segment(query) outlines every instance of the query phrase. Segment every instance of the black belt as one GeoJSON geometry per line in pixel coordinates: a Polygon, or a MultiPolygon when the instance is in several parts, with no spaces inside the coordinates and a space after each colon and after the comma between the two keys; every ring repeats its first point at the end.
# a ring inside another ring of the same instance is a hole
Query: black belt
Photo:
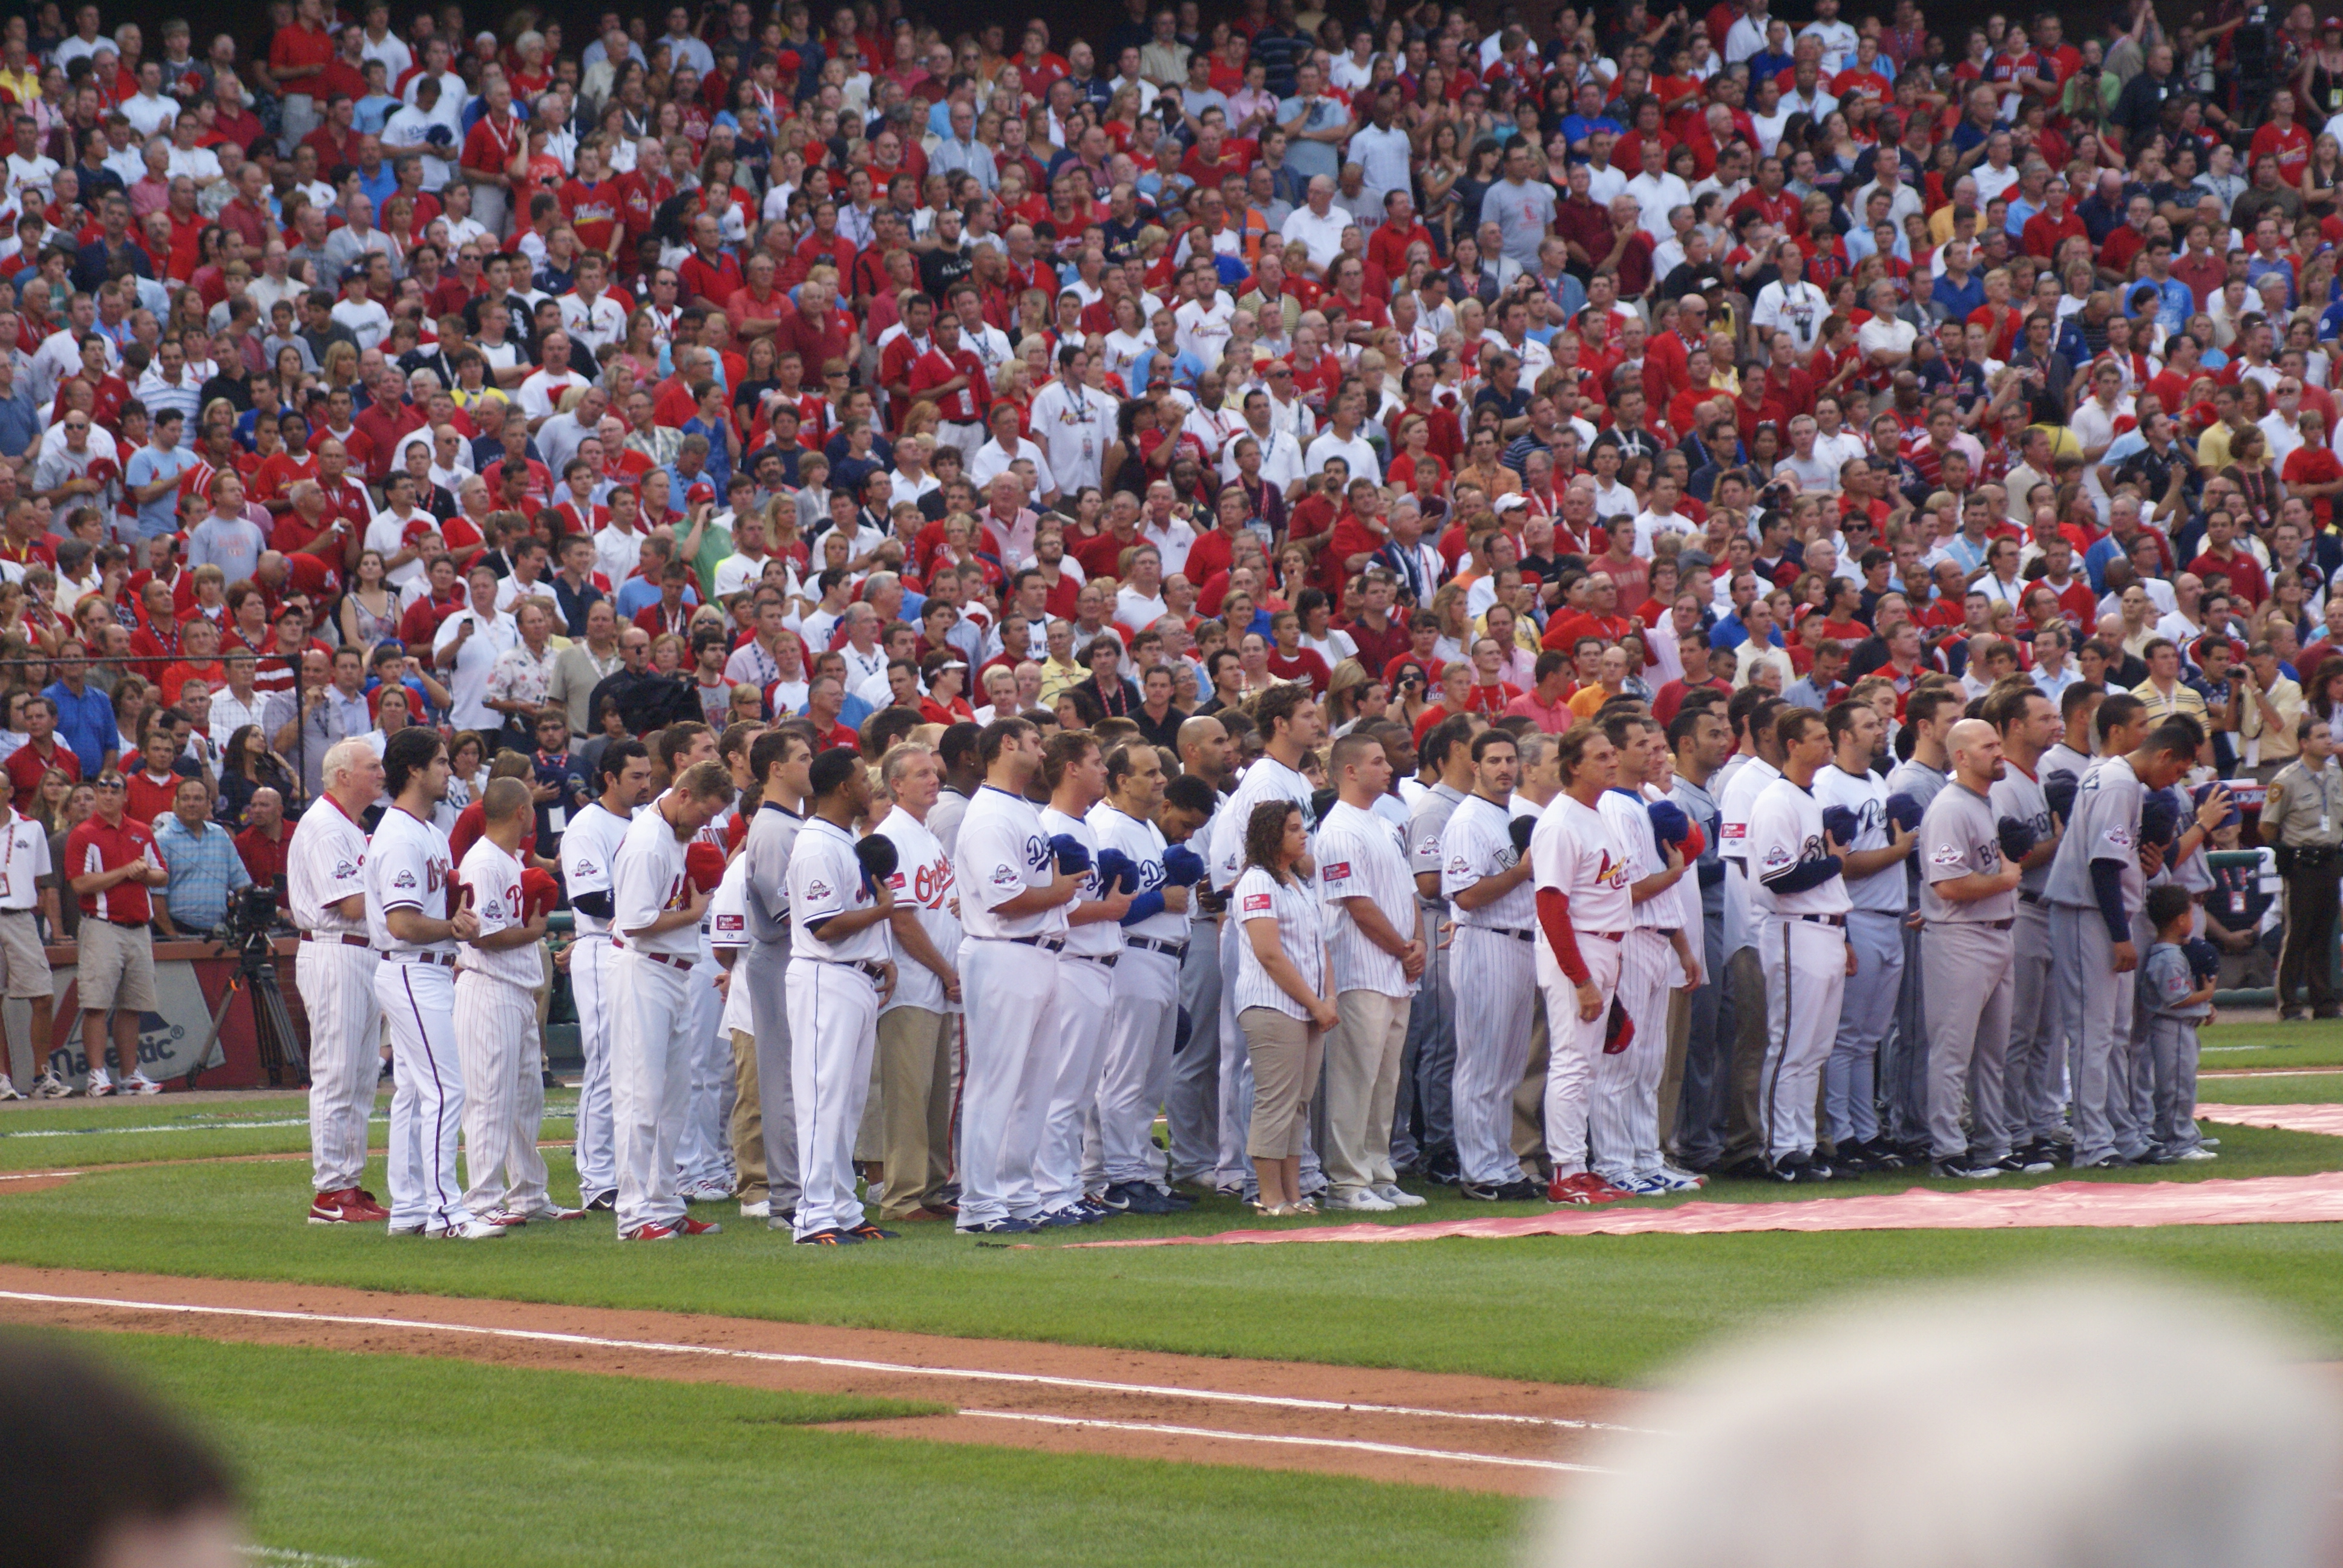
{"type": "Polygon", "coordinates": [[[1682,928],[1660,928],[1655,930],[1657,934],[1664,938],[1672,940],[1682,934],[1682,928]]]}
{"type": "Polygon", "coordinates": [[[147,920],[116,920],[106,916],[105,923],[122,929],[146,929],[151,922],[147,920]]]}
{"type": "Polygon", "coordinates": [[[2014,918],[1989,921],[1946,920],[1935,920],[1926,922],[1930,927],[1941,929],[1954,929],[1970,927],[2003,931],[2010,930],[2016,923],[2014,918]]]}
{"type": "Polygon", "coordinates": [[[1060,952],[1065,945],[1064,937],[1036,934],[1034,935],[994,939],[1041,949],[1052,953],[1060,952]]]}
{"type": "Polygon", "coordinates": [[[884,963],[875,960],[825,960],[816,959],[808,960],[852,969],[861,973],[874,984],[883,986],[887,979],[887,968],[884,963]]]}
{"type": "Polygon", "coordinates": [[[1121,953],[1101,954],[1069,952],[1062,955],[1067,958],[1090,961],[1109,969],[1114,968],[1121,959],[1121,953]]]}
{"type": "Polygon", "coordinates": [[[301,941],[331,945],[337,944],[370,950],[371,945],[369,938],[346,933],[323,933],[303,932],[300,938],[301,941]]]}
{"type": "Polygon", "coordinates": [[[1533,931],[1522,929],[1467,926],[1463,929],[1506,937],[1526,943],[1534,942],[1535,939],[1533,931]]]}
{"type": "Polygon", "coordinates": [[[1797,920],[1844,930],[1846,922],[1845,916],[1810,913],[1791,916],[1797,920]]]}
{"type": "Polygon", "coordinates": [[[2020,902],[2024,904],[2044,907],[2047,907],[2047,900],[2041,893],[2021,889],[2016,892],[2020,902]]]}
{"type": "Polygon", "coordinates": [[[1144,937],[1133,936],[1126,939],[1127,947],[1133,949],[1157,952],[1183,960],[1187,947],[1185,943],[1144,937]]]}
{"type": "Polygon", "coordinates": [[[451,969],[457,967],[455,955],[427,951],[402,951],[384,954],[385,961],[396,963],[422,963],[451,969]]]}
{"type": "Polygon", "coordinates": [[[36,912],[34,909],[0,909],[0,917],[14,917],[18,916],[29,918],[36,912]]]}

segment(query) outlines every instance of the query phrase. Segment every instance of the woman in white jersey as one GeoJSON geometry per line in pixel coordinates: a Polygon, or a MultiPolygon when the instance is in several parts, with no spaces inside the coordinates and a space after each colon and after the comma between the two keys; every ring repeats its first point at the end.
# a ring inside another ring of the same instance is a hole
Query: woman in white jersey
{"type": "Polygon", "coordinates": [[[1260,1186],[1257,1211],[1272,1217],[1316,1212],[1314,1204],[1300,1198],[1300,1167],[1309,1121],[1311,1094],[1320,1073],[1325,1032],[1336,1023],[1336,1011],[1327,990],[1330,969],[1314,880],[1296,869],[1309,855],[1307,830],[1299,807],[1287,800],[1264,800],[1254,806],[1244,828],[1245,868],[1232,890],[1244,934],[1234,997],[1254,1076],[1254,1100],[1247,1148],[1260,1186]]]}

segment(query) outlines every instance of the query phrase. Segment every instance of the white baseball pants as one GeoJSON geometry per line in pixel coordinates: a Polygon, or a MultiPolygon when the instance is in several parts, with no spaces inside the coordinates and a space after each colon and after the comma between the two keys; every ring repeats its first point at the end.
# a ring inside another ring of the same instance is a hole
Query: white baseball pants
{"type": "Polygon", "coordinates": [[[1085,1122],[1097,1107],[1101,1070],[1111,1018],[1115,970],[1096,960],[1061,954],[1054,1037],[1057,1053],[1036,1176],[1039,1212],[1047,1213],[1075,1204],[1085,1195],[1083,1151],[1085,1122]]]}
{"type": "Polygon", "coordinates": [[[1621,970],[1617,993],[1634,1031],[1627,1050],[1596,1058],[1589,1114],[1594,1171],[1608,1181],[1622,1185],[1639,1177],[1657,1175],[1662,1164],[1657,1118],[1657,1091],[1666,1056],[1665,990],[1672,951],[1666,938],[1655,928],[1631,929],[1621,945],[1621,970]]]}
{"type": "Polygon", "coordinates": [[[1549,1020],[1549,1056],[1544,1107],[1548,1154],[1555,1176],[1579,1175],[1587,1170],[1591,1087],[1606,1031],[1609,1000],[1617,991],[1622,964],[1622,943],[1591,932],[1580,932],[1576,940],[1592,984],[1604,1000],[1593,1020],[1580,1018],[1576,987],[1563,971],[1544,940],[1534,943],[1535,970],[1549,1020]]]}
{"type": "Polygon", "coordinates": [[[733,1080],[729,1043],[720,1026],[724,1000],[715,990],[715,978],[720,971],[707,950],[692,972],[690,1019],[690,1096],[685,1124],[678,1147],[678,1187],[721,1186],[729,1192],[735,1187],[726,1119],[733,1080]]]}
{"type": "Polygon", "coordinates": [[[1513,1093],[1527,1069],[1535,976],[1534,942],[1497,930],[1459,925],[1449,954],[1456,1000],[1456,1059],[1453,1084],[1453,1113],[1462,1178],[1477,1185],[1503,1185],[1523,1180],[1522,1163],[1511,1146],[1513,1093]]]}
{"type": "Polygon", "coordinates": [[[1182,978],[1182,960],[1151,950],[1127,946],[1113,974],[1111,1008],[1098,1078],[1094,1139],[1086,1141],[1085,1186],[1099,1189],[1125,1181],[1161,1185],[1166,1176],[1166,1160],[1151,1137],[1154,1117],[1169,1093],[1182,978]]]}
{"type": "Polygon", "coordinates": [[[616,1208],[617,1231],[623,1237],[649,1224],[672,1224],[686,1212],[677,1186],[675,1152],[689,1107],[691,1062],[689,970],[654,961],[651,956],[630,949],[618,950],[610,970],[611,1054],[618,1193],[616,1208]]]}
{"type": "Polygon", "coordinates": [[[370,948],[347,945],[330,938],[324,941],[301,940],[296,958],[297,988],[307,1013],[310,1085],[308,1101],[315,1190],[323,1193],[361,1186],[367,1156],[367,1131],[378,1082],[383,1010],[375,992],[374,975],[381,966],[378,955],[370,948]]]}
{"type": "Polygon", "coordinates": [[[967,939],[960,950],[967,1046],[961,1104],[960,1229],[968,1229],[1011,1217],[1030,1219],[1041,1212],[1035,1171],[1058,1066],[1056,1005],[1061,960],[1047,950],[997,939],[967,939]]]}
{"type": "Polygon", "coordinates": [[[464,1141],[468,1185],[463,1196],[467,1209],[480,1216],[498,1209],[527,1214],[548,1206],[548,1169],[538,1145],[544,1109],[543,1055],[534,994],[510,982],[474,971],[458,970],[454,990],[454,1020],[459,1062],[465,1087],[464,1141]]]}
{"type": "Polygon", "coordinates": [[[388,1177],[391,1225],[421,1225],[428,1231],[461,1225],[475,1218],[463,1202],[458,1164],[465,1098],[453,1020],[453,973],[447,968],[427,962],[386,960],[373,977],[376,994],[389,1024],[393,1052],[394,1089],[390,1110],[388,1177]]]}
{"type": "Polygon", "coordinates": [[[791,1041],[786,1006],[786,974],[792,950],[787,937],[776,942],[751,941],[743,951],[734,984],[748,984],[755,1040],[768,1191],[771,1215],[776,1218],[794,1213],[800,1188],[794,1096],[791,1041]]]}
{"type": "Polygon", "coordinates": [[[1798,919],[1762,916],[1757,919],[1757,949],[1765,980],[1767,1036],[1761,1086],[1761,1113],[1767,1155],[1777,1163],[1813,1154],[1817,1141],[1816,1116],[1819,1080],[1836,1034],[1845,984],[1847,942],[1843,928],[1798,919]]]}
{"type": "Polygon", "coordinates": [[[619,951],[607,935],[590,934],[580,937],[572,950],[569,974],[584,1061],[575,1127],[574,1158],[583,1202],[614,1190],[617,1184],[610,1050],[612,1015],[608,980],[619,951]]]}
{"type": "Polygon", "coordinates": [[[865,1210],[857,1196],[854,1143],[868,1096],[880,1001],[872,979],[855,965],[797,956],[788,965],[786,987],[792,1047],[793,1099],[802,1191],[795,1206],[794,1235],[800,1238],[830,1229],[849,1229],[865,1222],[865,1210]]]}

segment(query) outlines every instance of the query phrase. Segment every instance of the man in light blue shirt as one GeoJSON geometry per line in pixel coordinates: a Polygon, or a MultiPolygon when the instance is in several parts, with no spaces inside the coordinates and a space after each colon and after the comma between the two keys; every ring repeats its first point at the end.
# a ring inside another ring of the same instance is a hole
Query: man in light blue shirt
{"type": "Polygon", "coordinates": [[[946,174],[966,170],[988,194],[997,190],[999,182],[996,164],[990,150],[973,140],[974,110],[971,104],[959,99],[950,104],[950,133],[941,137],[929,157],[930,172],[946,174]]]}
{"type": "Polygon", "coordinates": [[[141,538],[156,538],[176,530],[177,491],[180,477],[198,460],[178,443],[185,418],[176,407],[165,407],[154,413],[151,442],[130,457],[124,478],[137,500],[138,527],[141,538]]]}
{"type": "Polygon", "coordinates": [[[1281,102],[1276,120],[1290,136],[1284,164],[1302,183],[1321,176],[1332,180],[1339,176],[1342,159],[1341,146],[1350,134],[1351,119],[1340,102],[1323,95],[1322,73],[1314,62],[1305,62],[1296,69],[1296,95],[1281,102]]]}
{"type": "Polygon", "coordinates": [[[668,33],[655,41],[654,45],[666,45],[669,53],[669,67],[671,74],[676,67],[689,65],[698,71],[704,81],[713,71],[715,63],[711,49],[690,32],[691,14],[686,6],[675,5],[667,11],[668,33]]]}
{"type": "Polygon", "coordinates": [[[174,809],[153,824],[156,848],[169,870],[169,883],[155,902],[157,924],[165,935],[209,933],[224,921],[230,895],[254,882],[227,829],[208,819],[212,803],[208,781],[193,776],[181,779],[174,793],[174,809]]]}

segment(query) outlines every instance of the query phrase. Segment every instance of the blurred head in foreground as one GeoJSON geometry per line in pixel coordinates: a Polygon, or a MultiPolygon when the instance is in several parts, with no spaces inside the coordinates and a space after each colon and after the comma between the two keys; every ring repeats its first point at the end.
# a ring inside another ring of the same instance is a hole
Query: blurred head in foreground
{"type": "Polygon", "coordinates": [[[1869,1301],[1805,1321],[1707,1361],[1633,1418],[1641,1429],[1586,1458],[1616,1473],[1578,1480],[1544,1522],[1529,1562],[1554,1568],[2193,1568],[2217,1563],[2298,1568],[2334,1561],[2338,1422],[2327,1375],[2252,1314],[2229,1304],[2140,1282],[2039,1282],[1869,1301]]]}
{"type": "Polygon", "coordinates": [[[13,1335],[0,1336],[0,1568],[246,1568],[235,1492],[227,1473],[210,1447],[149,1397],[58,1342],[13,1335]]]}

